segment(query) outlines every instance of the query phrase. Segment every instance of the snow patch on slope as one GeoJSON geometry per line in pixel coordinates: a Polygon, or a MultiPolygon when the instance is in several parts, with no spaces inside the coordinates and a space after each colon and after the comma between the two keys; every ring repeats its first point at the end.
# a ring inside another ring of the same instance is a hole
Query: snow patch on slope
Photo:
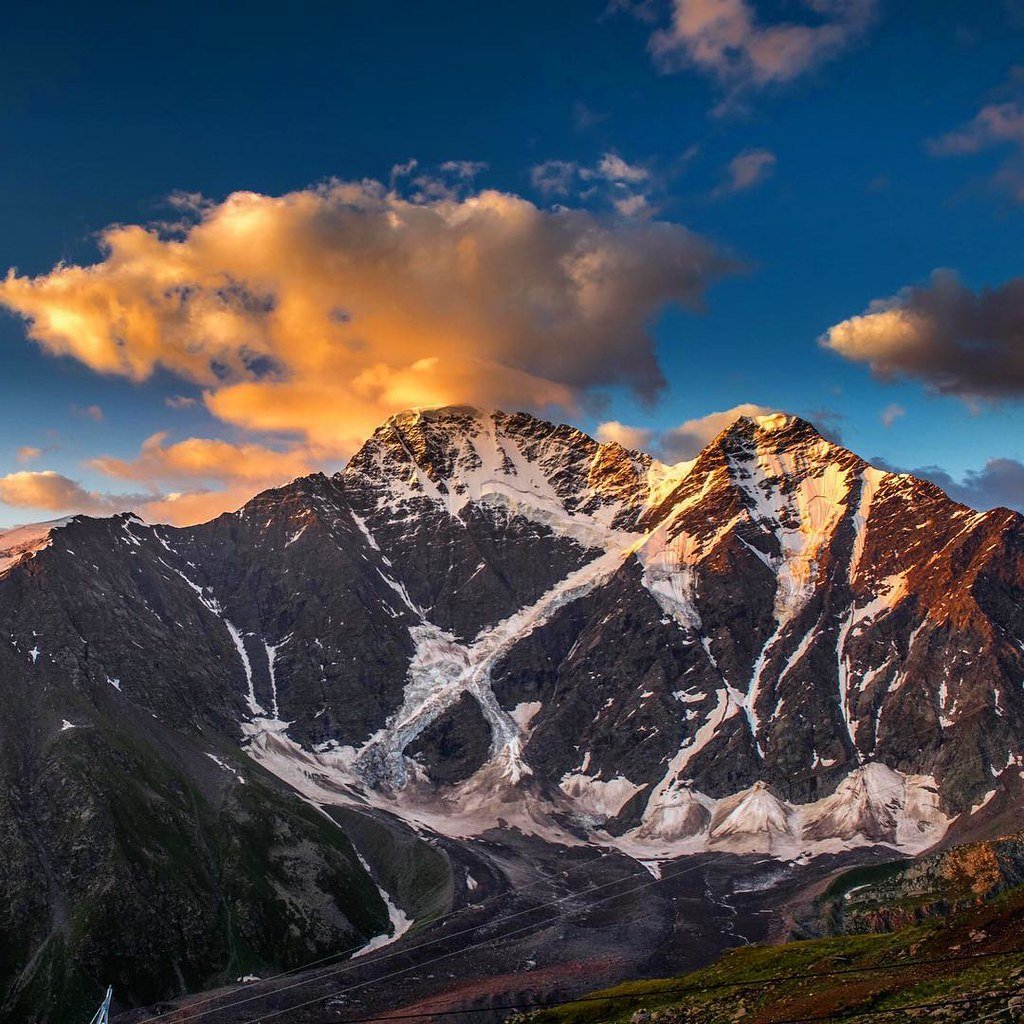
{"type": "Polygon", "coordinates": [[[490,762],[500,765],[502,773],[513,786],[532,771],[522,758],[523,731],[518,722],[498,704],[489,680],[494,664],[514,645],[550,619],[563,606],[594,590],[620,566],[625,552],[615,547],[569,574],[534,603],[479,634],[470,644],[460,643],[452,634],[425,620],[409,629],[416,650],[410,664],[402,706],[362,749],[356,765],[371,784],[383,783],[394,789],[401,789],[409,779],[409,767],[404,752],[408,745],[466,693],[475,699],[491,730],[490,762]]]}
{"type": "MultiPolygon", "coordinates": [[[[407,916],[403,910],[397,906],[389,894],[374,880],[377,890],[387,909],[389,918],[390,930],[375,937],[353,954],[352,959],[361,957],[375,950],[391,944],[397,941],[409,931],[415,923],[413,919],[407,916]]],[[[357,852],[357,856],[368,875],[373,879],[373,875],[370,866],[363,856],[357,852]]]]}
{"type": "Polygon", "coordinates": [[[643,787],[620,775],[608,780],[580,773],[566,773],[560,781],[559,786],[562,791],[572,802],[578,811],[603,821],[615,817],[632,797],[641,791],[643,787]]]}

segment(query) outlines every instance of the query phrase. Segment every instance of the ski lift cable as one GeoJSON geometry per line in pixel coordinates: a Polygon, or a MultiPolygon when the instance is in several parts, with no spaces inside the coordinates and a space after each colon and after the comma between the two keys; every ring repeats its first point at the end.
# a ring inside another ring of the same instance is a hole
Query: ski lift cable
{"type": "MultiPolygon", "coordinates": [[[[329,972],[297,981],[285,986],[224,1003],[190,1015],[185,1008],[165,1012],[161,1017],[175,1014],[175,1024],[185,1024],[274,995],[310,984],[323,981],[357,968],[414,952],[483,928],[506,923],[530,914],[561,905],[571,900],[583,898],[631,880],[629,876],[595,886],[583,893],[571,893],[556,899],[444,936],[440,936],[414,946],[395,950],[376,958],[348,962],[329,972]]],[[[532,922],[521,928],[472,943],[435,958],[368,980],[311,1001],[315,1002],[362,988],[370,984],[377,984],[433,963],[463,954],[486,944],[550,924],[550,919],[542,922],[532,922]]],[[[732,854],[724,853],[713,858],[618,892],[614,892],[581,908],[585,912],[608,901],[684,875],[729,858],[732,854]]],[[[158,1017],[142,1019],[138,1024],[149,1024],[158,1017]]],[[[257,1017],[252,1021],[262,1021],[265,1017],[257,1017]]]]}
{"type": "MultiPolygon", "coordinates": [[[[335,951],[315,960],[301,964],[273,975],[269,975],[247,985],[246,992],[251,993],[254,988],[312,969],[364,948],[367,943],[361,942],[335,951]]],[[[477,910],[508,895],[508,891],[501,891],[474,903],[469,903],[427,922],[430,927],[434,927],[472,911],[477,910]]],[[[408,952],[444,938],[451,938],[465,932],[457,932],[398,951],[392,951],[382,956],[362,958],[357,966],[366,966],[402,952],[408,952]]],[[[150,1024],[181,1012],[181,1010],[168,1010],[142,1019],[138,1024],[150,1024]]],[[[551,877],[542,877],[515,890],[516,894],[521,894],[551,881],[551,877]]],[[[219,995],[212,995],[188,1005],[188,1010],[196,1009],[218,999],[219,995]]]]}
{"type": "MultiPolygon", "coordinates": [[[[457,956],[463,955],[475,949],[553,924],[555,919],[549,918],[539,922],[531,922],[510,931],[491,936],[444,954],[356,984],[288,1007],[248,1019],[244,1024],[258,1024],[330,998],[335,998],[372,985],[376,985],[408,973],[457,956]]],[[[619,892],[610,893],[579,908],[579,912],[586,913],[607,902],[701,869],[731,857],[730,853],[724,853],[715,858],[648,881],[619,892]]],[[[550,908],[620,883],[624,880],[620,878],[614,882],[606,883],[581,894],[573,893],[551,902],[498,920],[504,922],[541,910],[550,908]]],[[[335,976],[340,970],[317,978],[307,979],[256,998],[262,998],[335,976]]],[[[181,1024],[185,1024],[197,1018],[181,1018],[181,1024]]]]}

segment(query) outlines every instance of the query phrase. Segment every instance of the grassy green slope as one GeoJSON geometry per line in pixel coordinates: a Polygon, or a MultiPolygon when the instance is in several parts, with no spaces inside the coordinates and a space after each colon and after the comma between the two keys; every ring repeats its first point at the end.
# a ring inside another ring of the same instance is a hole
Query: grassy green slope
{"type": "Polygon", "coordinates": [[[1024,953],[1024,907],[1024,890],[1017,873],[1023,859],[1020,837],[997,842],[974,844],[915,862],[846,872],[828,888],[818,907],[824,922],[850,926],[855,933],[771,946],[749,946],[733,950],[708,967],[683,977],[632,982],[589,996],[585,1000],[531,1014],[532,1024],[595,1024],[618,1021],[711,1024],[741,1020],[746,1024],[769,1024],[798,1020],[834,1020],[919,1004],[948,1004],[911,1011],[916,1019],[972,1022],[997,1013],[993,1020],[1021,1020],[1024,1013],[1024,953]],[[839,914],[835,904],[857,902],[860,909],[839,914]],[[894,921],[896,930],[883,930],[894,921]]]}

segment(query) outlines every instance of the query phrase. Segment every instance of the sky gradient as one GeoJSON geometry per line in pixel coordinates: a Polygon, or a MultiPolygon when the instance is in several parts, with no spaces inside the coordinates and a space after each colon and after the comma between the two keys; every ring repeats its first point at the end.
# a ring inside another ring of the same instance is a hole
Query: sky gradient
{"type": "Polygon", "coordinates": [[[1020,277],[1024,173],[1024,6],[1017,3],[694,0],[637,3],[570,0],[561,3],[301,4],[284,12],[257,4],[243,15],[186,5],[91,11],[74,4],[8,13],[0,46],[0,273],[12,268],[0,286],[0,525],[131,507],[152,518],[195,522],[312,468],[336,469],[377,422],[402,407],[456,401],[532,409],[671,459],[686,457],[738,405],[805,414],[870,461],[926,473],[968,503],[1024,505],[1024,278],[1020,277]]]}

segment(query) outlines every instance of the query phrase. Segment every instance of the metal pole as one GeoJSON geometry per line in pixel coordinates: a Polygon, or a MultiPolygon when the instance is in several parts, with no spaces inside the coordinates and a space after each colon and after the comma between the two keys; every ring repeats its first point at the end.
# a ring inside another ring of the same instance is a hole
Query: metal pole
{"type": "Polygon", "coordinates": [[[109,1024],[109,1012],[112,995],[112,985],[107,990],[105,997],[102,1004],[92,1019],[90,1024],[109,1024]]]}

